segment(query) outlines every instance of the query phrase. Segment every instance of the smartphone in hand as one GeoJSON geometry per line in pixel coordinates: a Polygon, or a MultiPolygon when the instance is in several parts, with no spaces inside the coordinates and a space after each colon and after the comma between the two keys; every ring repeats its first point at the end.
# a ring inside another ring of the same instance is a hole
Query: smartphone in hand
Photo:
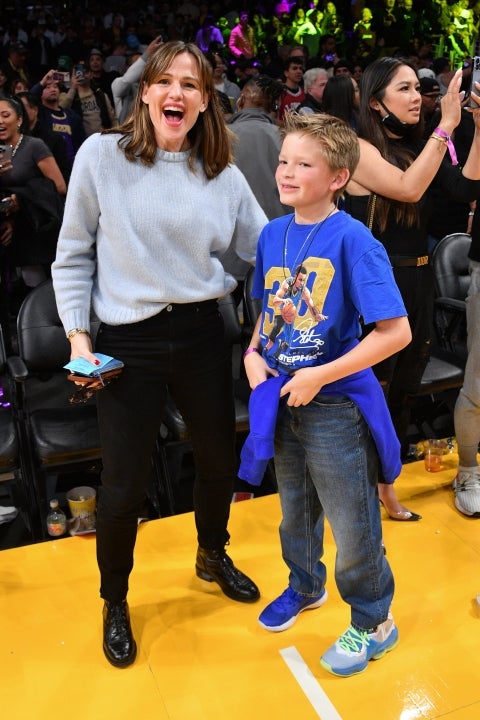
{"type": "Polygon", "coordinates": [[[10,145],[1,144],[0,147],[0,163],[5,163],[9,161],[11,161],[12,157],[13,147],[10,145]]]}
{"type": "Polygon", "coordinates": [[[478,108],[480,105],[473,100],[471,96],[472,91],[475,95],[480,95],[480,88],[476,87],[475,82],[480,83],[480,56],[474,56],[472,64],[471,86],[470,93],[470,101],[469,106],[473,108],[478,108]]]}

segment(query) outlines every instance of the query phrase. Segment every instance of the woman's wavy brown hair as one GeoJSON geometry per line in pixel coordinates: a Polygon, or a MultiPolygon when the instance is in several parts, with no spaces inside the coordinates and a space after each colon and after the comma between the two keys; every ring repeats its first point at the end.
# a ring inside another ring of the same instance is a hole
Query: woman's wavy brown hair
{"type": "Polygon", "coordinates": [[[208,100],[207,108],[199,116],[195,124],[187,135],[191,145],[189,159],[189,167],[194,173],[196,160],[202,163],[206,176],[210,179],[216,177],[232,161],[231,134],[226,125],[215,91],[211,69],[203,54],[195,44],[181,41],[170,41],[161,46],[149,60],[141,76],[136,98],[130,114],[122,124],[104,131],[104,134],[119,133],[123,136],[117,142],[125,153],[128,160],[135,161],[138,157],[147,167],[154,164],[158,147],[148,107],[142,99],[145,88],[155,83],[160,76],[169,68],[175,57],[182,53],[190,53],[195,59],[198,66],[202,96],[208,100]]]}

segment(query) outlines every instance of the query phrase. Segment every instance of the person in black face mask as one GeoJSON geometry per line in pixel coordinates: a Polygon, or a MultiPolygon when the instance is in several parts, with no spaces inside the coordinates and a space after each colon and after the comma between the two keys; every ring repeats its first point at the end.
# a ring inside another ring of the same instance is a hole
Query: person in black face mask
{"type": "MultiPolygon", "coordinates": [[[[361,78],[358,129],[361,154],[357,169],[347,187],[345,209],[355,217],[371,227],[374,236],[384,244],[390,257],[395,277],[407,310],[412,331],[412,342],[401,352],[373,368],[385,392],[392,417],[402,448],[402,458],[406,459],[408,451],[407,434],[412,396],[417,392],[429,355],[433,309],[433,273],[430,266],[427,247],[429,210],[429,195],[434,188],[439,188],[453,198],[469,201],[480,196],[480,109],[472,110],[475,131],[468,157],[462,169],[458,166],[451,137],[461,118],[461,70],[455,74],[441,103],[441,115],[438,126],[425,141],[422,129],[420,83],[413,65],[399,58],[383,57],[368,65],[361,78]],[[444,158],[450,152],[452,159],[451,163],[444,158]]],[[[379,477],[379,497],[390,518],[397,520],[419,520],[420,516],[400,504],[393,486],[385,484],[379,477]]],[[[474,96],[475,100],[480,103],[480,96],[474,96]]]]}

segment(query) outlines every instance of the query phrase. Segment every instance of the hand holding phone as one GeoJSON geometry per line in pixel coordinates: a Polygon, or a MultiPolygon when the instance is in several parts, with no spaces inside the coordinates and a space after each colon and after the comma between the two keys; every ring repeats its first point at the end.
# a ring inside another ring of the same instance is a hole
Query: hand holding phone
{"type": "Polygon", "coordinates": [[[56,71],[54,71],[52,75],[53,80],[62,84],[68,84],[69,80],[70,80],[70,76],[68,72],[56,71]]]}
{"type": "Polygon", "coordinates": [[[13,207],[14,203],[11,197],[4,197],[0,202],[0,213],[5,214],[9,212],[13,207]]]}
{"type": "Polygon", "coordinates": [[[74,73],[74,77],[77,82],[82,83],[86,80],[86,70],[85,65],[81,64],[76,64],[73,69],[74,73]]]}
{"type": "Polygon", "coordinates": [[[0,172],[3,172],[12,168],[12,157],[13,149],[11,145],[2,144],[0,147],[0,172]]]}
{"type": "Polygon", "coordinates": [[[472,91],[475,95],[480,96],[480,89],[474,83],[480,83],[480,56],[474,56],[472,64],[471,84],[470,95],[470,101],[469,106],[472,108],[476,108],[480,107],[480,105],[471,97],[472,91]]]}

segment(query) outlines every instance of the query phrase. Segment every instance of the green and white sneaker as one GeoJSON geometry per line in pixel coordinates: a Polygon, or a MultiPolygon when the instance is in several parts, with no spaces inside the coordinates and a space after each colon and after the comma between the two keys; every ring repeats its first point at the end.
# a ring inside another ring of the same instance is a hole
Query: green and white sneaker
{"type": "Polygon", "coordinates": [[[336,675],[346,677],[362,672],[366,669],[369,661],[378,659],[395,647],[398,641],[398,631],[390,613],[388,619],[372,631],[359,630],[351,625],[346,631],[324,654],[320,660],[321,665],[328,671],[336,675]]]}

